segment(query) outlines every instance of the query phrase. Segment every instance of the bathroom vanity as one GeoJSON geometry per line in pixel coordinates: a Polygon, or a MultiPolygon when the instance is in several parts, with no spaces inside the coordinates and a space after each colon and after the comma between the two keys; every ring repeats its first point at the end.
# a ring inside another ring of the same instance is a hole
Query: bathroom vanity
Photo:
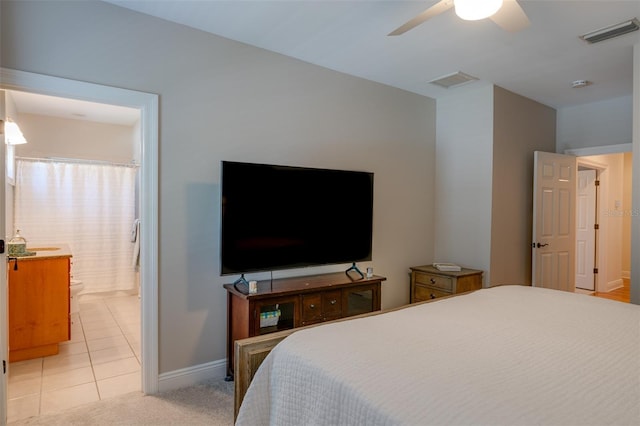
{"type": "Polygon", "coordinates": [[[72,256],[69,247],[65,245],[52,245],[45,247],[28,247],[27,250],[37,253],[31,256],[11,257],[8,265],[9,333],[9,361],[12,362],[58,354],[59,343],[70,339],[70,260],[72,256]]]}

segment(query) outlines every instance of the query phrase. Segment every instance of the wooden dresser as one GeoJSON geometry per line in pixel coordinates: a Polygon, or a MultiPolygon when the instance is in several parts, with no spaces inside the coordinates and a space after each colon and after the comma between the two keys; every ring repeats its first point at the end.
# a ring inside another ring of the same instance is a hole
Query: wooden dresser
{"type": "Polygon", "coordinates": [[[482,279],[483,271],[479,270],[463,268],[461,271],[452,272],[448,271],[441,271],[430,265],[410,267],[410,303],[418,302],[473,290],[477,290],[482,288],[482,279]]]}
{"type": "Polygon", "coordinates": [[[232,284],[225,284],[224,288],[228,291],[227,366],[228,379],[233,379],[234,344],[236,340],[365,313],[381,310],[381,283],[387,278],[379,276],[354,280],[344,272],[261,281],[258,282],[258,292],[254,294],[246,294],[232,284]]]}

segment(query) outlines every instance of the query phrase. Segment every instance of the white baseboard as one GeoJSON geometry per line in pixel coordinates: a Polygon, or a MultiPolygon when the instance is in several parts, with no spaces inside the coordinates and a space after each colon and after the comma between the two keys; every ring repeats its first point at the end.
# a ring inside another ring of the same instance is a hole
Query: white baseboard
{"type": "Polygon", "coordinates": [[[623,287],[623,283],[622,278],[616,280],[607,282],[605,292],[609,292],[616,289],[621,288],[623,287]]]}
{"type": "Polygon", "coordinates": [[[624,271],[624,270],[621,272],[622,278],[626,279],[630,279],[630,271],[624,271]]]}
{"type": "Polygon", "coordinates": [[[226,375],[226,368],[227,362],[225,358],[207,363],[160,374],[158,386],[159,392],[163,392],[195,385],[210,379],[223,379],[226,375]]]}

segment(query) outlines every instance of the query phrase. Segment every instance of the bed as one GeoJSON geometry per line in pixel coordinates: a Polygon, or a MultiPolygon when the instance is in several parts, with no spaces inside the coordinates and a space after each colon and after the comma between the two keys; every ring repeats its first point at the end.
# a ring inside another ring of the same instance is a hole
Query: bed
{"type": "Polygon", "coordinates": [[[273,337],[263,336],[244,347],[236,345],[237,386],[249,385],[236,420],[238,425],[295,425],[480,424],[503,425],[640,425],[640,306],[560,291],[522,286],[500,286],[381,314],[323,325],[273,337]],[[248,366],[258,370],[244,374],[239,371],[248,366]]]}

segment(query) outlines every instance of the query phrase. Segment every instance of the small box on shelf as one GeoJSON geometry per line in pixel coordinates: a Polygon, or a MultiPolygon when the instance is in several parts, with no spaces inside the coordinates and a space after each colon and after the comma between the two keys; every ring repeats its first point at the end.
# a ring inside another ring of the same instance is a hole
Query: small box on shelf
{"type": "Polygon", "coordinates": [[[281,315],[281,312],[276,304],[276,310],[263,312],[260,313],[260,327],[262,328],[276,326],[281,315]]]}

